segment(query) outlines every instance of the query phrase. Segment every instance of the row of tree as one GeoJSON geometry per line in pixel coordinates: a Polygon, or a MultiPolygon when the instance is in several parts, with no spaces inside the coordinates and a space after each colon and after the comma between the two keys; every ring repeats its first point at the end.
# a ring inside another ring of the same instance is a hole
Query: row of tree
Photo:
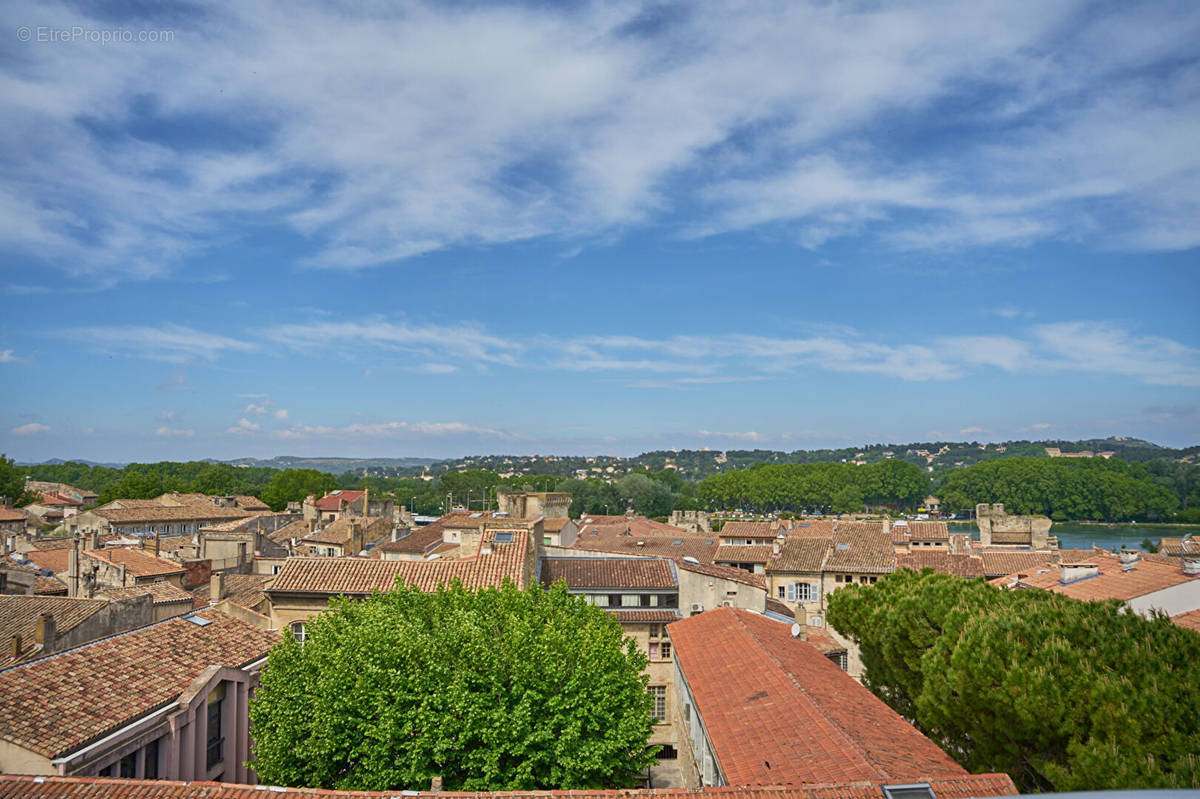
{"type": "Polygon", "coordinates": [[[1154,479],[1146,465],[1098,458],[1078,459],[1012,458],[982,463],[948,473],[936,493],[946,509],[967,510],[979,503],[1003,502],[1009,513],[1046,515],[1055,520],[1090,520],[1117,521],[1170,519],[1181,503],[1178,496],[1169,488],[1154,479]]]}
{"type": "Polygon", "coordinates": [[[791,464],[764,465],[708,477],[697,486],[697,495],[712,509],[742,509],[760,512],[787,510],[854,512],[863,510],[866,505],[915,508],[927,494],[930,484],[929,478],[916,465],[894,460],[886,460],[877,464],[861,466],[839,463],[791,464]]]}
{"type": "Polygon", "coordinates": [[[954,576],[902,570],[870,586],[853,586],[831,594],[827,618],[835,629],[859,643],[868,687],[971,771],[1007,771],[1022,792],[1149,788],[1199,788],[1200,782],[1200,685],[1189,678],[1200,655],[1200,636],[1161,616],[1146,620],[1115,602],[1084,602],[1044,591],[1000,591],[981,580],[968,581],[954,576]]]}

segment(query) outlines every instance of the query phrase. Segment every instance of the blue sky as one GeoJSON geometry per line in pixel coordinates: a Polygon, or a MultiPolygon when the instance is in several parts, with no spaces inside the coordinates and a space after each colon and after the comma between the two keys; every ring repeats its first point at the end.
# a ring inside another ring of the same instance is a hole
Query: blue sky
{"type": "Polygon", "coordinates": [[[20,459],[142,460],[306,454],[440,457],[489,452],[630,454],[657,447],[810,448],[885,441],[1136,436],[1179,447],[1200,441],[1200,4],[1180,3],[983,2],[972,3],[424,4],[217,3],[205,5],[6,3],[0,45],[0,381],[0,450],[20,459]]]}

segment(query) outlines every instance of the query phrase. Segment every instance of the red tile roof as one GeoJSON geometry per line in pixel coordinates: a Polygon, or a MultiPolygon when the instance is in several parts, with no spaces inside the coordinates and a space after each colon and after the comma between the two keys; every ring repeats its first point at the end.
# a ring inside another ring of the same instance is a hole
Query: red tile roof
{"type": "Polygon", "coordinates": [[[25,519],[25,513],[19,509],[0,506],[0,522],[21,521],[25,519]]]}
{"type": "Polygon", "coordinates": [[[719,546],[714,554],[714,562],[725,563],[767,563],[771,556],[773,550],[771,545],[734,545],[724,544],[719,546]]]}
{"type": "Polygon", "coordinates": [[[703,563],[711,564],[718,545],[719,535],[711,533],[690,533],[677,528],[641,517],[627,518],[623,516],[588,516],[581,521],[578,536],[571,548],[625,554],[664,557],[679,561],[686,557],[691,557],[703,563]]]}
{"type": "MultiPolygon", "coordinates": [[[[859,782],[779,787],[745,788],[721,787],[687,790],[683,788],[643,790],[567,790],[527,792],[403,792],[398,791],[368,792],[256,786],[203,782],[146,781],[88,777],[38,777],[22,775],[0,775],[0,799],[317,799],[393,799],[402,792],[408,799],[882,799],[881,783],[859,782]]],[[[1002,774],[983,774],[931,780],[930,785],[938,799],[971,799],[1017,794],[1010,778],[1002,774]]]]}
{"type": "Polygon", "coordinates": [[[372,554],[372,558],[378,558],[383,553],[427,554],[443,541],[441,528],[433,529],[426,527],[412,529],[408,535],[395,541],[388,541],[376,547],[372,554]]]}
{"type": "Polygon", "coordinates": [[[192,594],[173,584],[165,582],[153,582],[125,588],[102,588],[97,592],[112,599],[123,599],[147,594],[153,597],[152,604],[157,605],[171,604],[185,602],[191,605],[194,598],[192,594]]]}
{"type": "Polygon", "coordinates": [[[848,523],[838,522],[824,565],[824,571],[840,571],[886,573],[894,571],[896,561],[891,535],[879,523],[848,523]]]}
{"type": "Polygon", "coordinates": [[[781,545],[779,554],[772,556],[767,565],[767,570],[771,572],[798,572],[815,573],[820,572],[826,556],[832,543],[831,537],[788,537],[781,545]]]}
{"type": "MultiPolygon", "coordinates": [[[[523,589],[528,533],[514,530],[512,543],[494,544],[493,554],[455,560],[396,561],[353,558],[288,558],[266,593],[370,594],[375,591],[387,591],[393,588],[398,578],[405,584],[427,591],[433,591],[458,579],[466,587],[472,589],[500,585],[506,577],[512,579],[517,586],[523,589]]],[[[491,540],[492,533],[484,533],[484,540],[491,540]]]]}
{"type": "Polygon", "coordinates": [[[915,550],[915,552],[896,554],[896,566],[897,570],[906,568],[918,573],[928,567],[939,573],[955,575],[965,578],[974,578],[984,576],[983,560],[978,556],[963,554],[951,554],[945,551],[931,550],[915,550]]]}
{"type": "Polygon", "coordinates": [[[1182,627],[1186,627],[1200,632],[1200,609],[1197,609],[1173,616],[1172,621],[1176,624],[1182,627]]]}
{"type": "Polygon", "coordinates": [[[764,574],[754,574],[743,569],[735,567],[703,563],[694,563],[684,560],[678,560],[677,569],[727,580],[765,589],[766,583],[764,574]]]}
{"type": "Polygon", "coordinates": [[[1184,574],[1179,565],[1141,558],[1132,569],[1123,570],[1118,557],[1102,555],[1087,559],[1099,566],[1099,575],[1072,581],[1065,585],[1061,584],[1061,568],[1059,564],[1046,563],[1040,568],[1016,573],[994,581],[998,584],[1011,583],[1015,577],[1022,586],[1046,590],[1083,600],[1095,600],[1114,599],[1126,601],[1200,578],[1184,574]]]}
{"type": "Polygon", "coordinates": [[[547,558],[542,560],[540,578],[542,584],[549,585],[564,579],[569,589],[636,589],[677,590],[677,582],[669,561],[661,559],[607,558],[547,558]]]}
{"type": "Polygon", "coordinates": [[[325,511],[335,511],[339,510],[340,502],[344,500],[347,504],[360,499],[365,492],[361,490],[339,490],[328,494],[321,498],[316,500],[315,505],[318,510],[325,511]]]}
{"type": "Polygon", "coordinates": [[[109,604],[106,600],[81,599],[53,596],[0,595],[0,643],[5,647],[0,650],[0,667],[6,667],[31,655],[36,645],[34,638],[39,619],[45,612],[54,616],[56,635],[62,635],[109,604]],[[14,635],[20,635],[22,644],[20,652],[16,658],[12,658],[9,644],[14,635]]]}
{"type": "Polygon", "coordinates": [[[787,537],[823,537],[832,536],[835,528],[835,521],[827,519],[812,519],[810,520],[793,520],[787,531],[787,537]]]}
{"type": "Polygon", "coordinates": [[[773,539],[780,533],[780,526],[778,522],[756,522],[735,520],[726,522],[721,528],[719,535],[726,538],[758,538],[773,539]]]}
{"type": "Polygon", "coordinates": [[[744,786],[869,781],[899,783],[968,776],[962,767],[886,705],[809,644],[791,637],[789,625],[746,610],[719,608],[673,623],[668,627],[678,665],[686,679],[724,775],[730,785],[744,786]],[[779,730],[803,733],[780,735],[779,730]]]}
{"type": "Polygon", "coordinates": [[[25,553],[26,558],[39,569],[47,569],[57,574],[68,571],[70,547],[44,550],[36,550],[25,553]]]}
{"type": "Polygon", "coordinates": [[[118,547],[99,550],[86,550],[81,554],[107,563],[118,568],[125,566],[127,573],[139,578],[165,576],[183,573],[187,571],[176,562],[149,554],[137,549],[118,547]]]}
{"type": "Polygon", "coordinates": [[[175,700],[204,669],[213,664],[239,668],[264,657],[280,636],[219,612],[207,610],[196,614],[212,623],[201,627],[186,618],[175,618],[68,650],[0,672],[0,737],[50,758],[63,756],[103,736],[131,720],[175,700]]]}
{"type": "Polygon", "coordinates": [[[630,610],[614,609],[607,610],[619,623],[669,623],[680,619],[681,615],[677,610],[669,609],[634,609],[630,610]]]}

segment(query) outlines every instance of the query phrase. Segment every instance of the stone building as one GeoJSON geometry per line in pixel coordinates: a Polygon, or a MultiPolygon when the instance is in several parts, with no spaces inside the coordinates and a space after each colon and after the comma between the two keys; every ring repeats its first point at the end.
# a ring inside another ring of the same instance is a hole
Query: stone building
{"type": "Polygon", "coordinates": [[[1012,515],[1007,514],[1002,503],[990,504],[982,503],[976,506],[976,518],[981,545],[985,547],[996,545],[1012,545],[1027,546],[1039,550],[1056,547],[1057,543],[1050,538],[1049,533],[1052,523],[1050,519],[1044,516],[1012,515]]]}

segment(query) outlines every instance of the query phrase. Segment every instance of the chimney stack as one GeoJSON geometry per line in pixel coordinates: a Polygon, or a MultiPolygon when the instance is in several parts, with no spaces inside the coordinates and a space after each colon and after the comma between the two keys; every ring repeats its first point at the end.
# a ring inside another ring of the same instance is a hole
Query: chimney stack
{"type": "Polygon", "coordinates": [[[224,574],[219,572],[215,572],[211,575],[210,586],[210,602],[215,604],[225,598],[226,593],[224,582],[224,574]]]}
{"type": "Polygon", "coordinates": [[[35,641],[42,645],[43,652],[48,652],[53,651],[55,643],[56,631],[56,626],[53,614],[49,613],[42,613],[38,620],[35,635],[35,641]]]}
{"type": "Polygon", "coordinates": [[[80,563],[79,558],[80,534],[76,532],[73,542],[72,547],[69,551],[68,556],[68,576],[67,580],[68,588],[68,596],[77,598],[80,594],[80,563]]]}
{"type": "Polygon", "coordinates": [[[96,530],[92,530],[89,539],[89,548],[92,550],[100,550],[100,545],[99,532],[96,530]]]}
{"type": "Polygon", "coordinates": [[[120,566],[120,583],[122,587],[126,587],[127,569],[126,564],[122,563],[120,566]]]}
{"type": "Polygon", "coordinates": [[[13,659],[16,659],[20,654],[23,648],[21,635],[19,633],[12,635],[10,652],[13,659]]]}
{"type": "Polygon", "coordinates": [[[440,776],[434,776],[431,781],[431,792],[435,793],[439,793],[442,791],[443,783],[443,778],[440,776]]]}

